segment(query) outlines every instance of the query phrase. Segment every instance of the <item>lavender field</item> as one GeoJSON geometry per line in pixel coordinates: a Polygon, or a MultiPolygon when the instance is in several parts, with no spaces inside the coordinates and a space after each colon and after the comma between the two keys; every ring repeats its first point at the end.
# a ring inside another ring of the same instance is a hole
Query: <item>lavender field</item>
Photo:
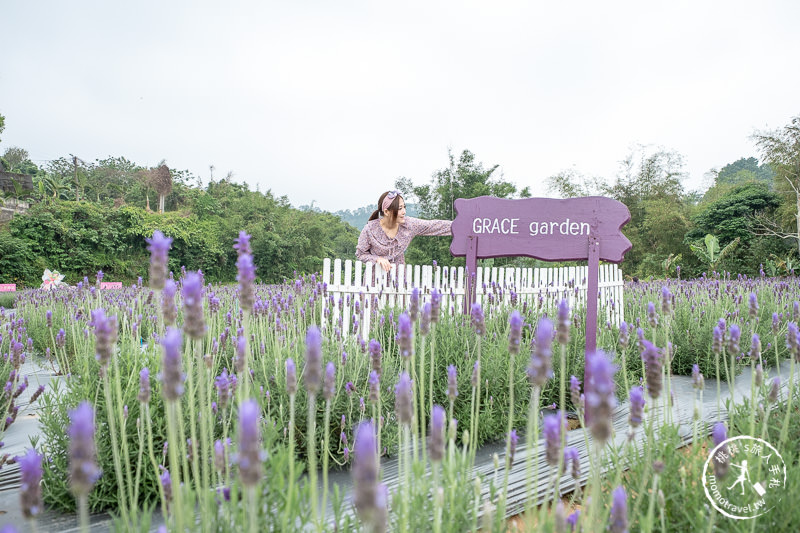
{"type": "Polygon", "coordinates": [[[28,384],[19,367],[28,357],[60,376],[48,390],[36,391],[42,433],[27,454],[19,457],[21,503],[26,521],[17,530],[34,529],[43,509],[77,517],[87,531],[90,512],[110,512],[117,531],[509,531],[798,531],[800,512],[789,503],[800,489],[800,398],[794,374],[800,351],[800,280],[795,277],[754,279],[714,273],[695,280],[657,280],[626,285],[623,324],[600,324],[597,353],[584,354],[584,310],[569,307],[566,293],[507,307],[500,296],[514,287],[492,287],[496,296],[466,316],[442,307],[440,293],[414,294],[406,308],[365,311],[364,303],[356,304],[350,332],[329,312],[334,297],[314,274],[273,286],[257,285],[248,234],[238,236],[238,285],[207,285],[201,272],[166,272],[170,240],[157,232],[150,241],[150,279],[120,290],[99,291],[99,277],[70,289],[24,291],[15,302],[16,314],[0,313],[0,339],[8,430],[16,416],[15,399],[28,384]],[[762,439],[777,450],[786,469],[772,473],[772,459],[751,456],[752,484],[738,493],[742,457],[726,439],[739,436],[762,439]],[[712,504],[703,482],[707,475],[728,489],[727,502],[738,509],[760,501],[758,517],[733,518],[712,504]],[[489,469],[477,467],[482,453],[489,446],[498,450],[489,469]],[[690,406],[689,433],[678,415],[680,406],[690,406]],[[372,312],[370,332],[360,332],[364,312],[372,312]]]}

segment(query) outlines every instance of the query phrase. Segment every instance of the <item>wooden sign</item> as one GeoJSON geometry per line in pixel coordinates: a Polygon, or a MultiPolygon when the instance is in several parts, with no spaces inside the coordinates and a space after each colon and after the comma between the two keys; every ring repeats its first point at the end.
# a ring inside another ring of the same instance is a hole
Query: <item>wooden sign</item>
{"type": "Polygon", "coordinates": [[[464,300],[464,312],[468,313],[475,296],[475,276],[478,259],[514,256],[524,256],[549,261],[588,261],[586,336],[586,352],[590,353],[596,350],[599,260],[620,263],[632,245],[620,230],[630,219],[630,212],[624,204],[608,197],[586,197],[567,199],[530,198],[524,199],[506,199],[484,196],[471,199],[456,199],[454,205],[457,215],[452,225],[453,238],[450,249],[453,256],[465,256],[469,276],[468,293],[464,300]]]}

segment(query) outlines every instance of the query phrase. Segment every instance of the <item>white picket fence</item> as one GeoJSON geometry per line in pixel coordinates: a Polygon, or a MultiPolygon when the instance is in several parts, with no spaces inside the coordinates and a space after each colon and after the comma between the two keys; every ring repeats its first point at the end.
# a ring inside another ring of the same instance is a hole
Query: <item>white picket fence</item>
{"type": "MultiPolygon", "coordinates": [[[[464,267],[447,267],[427,265],[392,265],[391,271],[385,272],[371,263],[357,261],[325,258],[323,265],[322,279],[327,286],[328,297],[325,301],[323,325],[334,324],[345,333],[358,333],[366,339],[372,318],[383,308],[407,308],[412,291],[416,287],[420,294],[420,305],[429,300],[431,289],[438,289],[442,295],[441,310],[453,314],[462,312],[466,283],[464,267]]],[[[533,307],[539,309],[553,308],[565,297],[574,311],[586,307],[588,266],[575,267],[524,268],[478,267],[476,275],[476,301],[484,306],[496,304],[511,305],[520,309],[533,307]]],[[[598,292],[598,317],[617,325],[624,319],[622,272],[616,264],[602,264],[599,269],[598,292]]]]}

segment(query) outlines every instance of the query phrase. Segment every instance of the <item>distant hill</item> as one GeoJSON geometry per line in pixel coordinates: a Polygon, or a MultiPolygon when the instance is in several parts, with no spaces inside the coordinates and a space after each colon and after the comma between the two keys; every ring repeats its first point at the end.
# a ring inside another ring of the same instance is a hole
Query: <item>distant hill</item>
{"type": "MultiPolygon", "coordinates": [[[[353,210],[347,209],[338,211],[331,213],[343,221],[360,230],[364,227],[375,208],[374,206],[366,206],[353,210]]],[[[407,215],[414,217],[418,216],[417,204],[406,204],[407,215]]],[[[312,204],[311,206],[305,205],[298,207],[302,210],[318,212],[322,212],[322,210],[312,204]]]]}

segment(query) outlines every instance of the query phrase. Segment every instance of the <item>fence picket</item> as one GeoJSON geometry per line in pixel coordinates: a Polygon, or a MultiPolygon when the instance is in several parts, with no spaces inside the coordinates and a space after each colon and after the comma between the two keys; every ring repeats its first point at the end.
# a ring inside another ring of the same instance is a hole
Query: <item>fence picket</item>
{"type": "MultiPolygon", "coordinates": [[[[407,307],[411,293],[415,287],[420,291],[420,303],[430,301],[430,293],[434,288],[442,294],[442,312],[460,313],[463,305],[467,281],[465,267],[446,267],[427,265],[393,265],[388,273],[372,264],[358,261],[325,258],[323,262],[322,276],[329,296],[323,300],[323,326],[340,327],[343,335],[358,334],[367,337],[373,317],[384,307],[407,307]]],[[[517,298],[516,306],[520,308],[527,302],[531,309],[555,307],[563,297],[567,299],[571,309],[585,308],[587,300],[588,266],[577,267],[527,268],[478,267],[474,274],[476,281],[476,301],[485,306],[491,301],[510,303],[512,290],[517,298]]],[[[598,302],[601,318],[617,326],[624,319],[623,290],[624,283],[621,270],[614,264],[602,264],[598,276],[598,302]]]]}

